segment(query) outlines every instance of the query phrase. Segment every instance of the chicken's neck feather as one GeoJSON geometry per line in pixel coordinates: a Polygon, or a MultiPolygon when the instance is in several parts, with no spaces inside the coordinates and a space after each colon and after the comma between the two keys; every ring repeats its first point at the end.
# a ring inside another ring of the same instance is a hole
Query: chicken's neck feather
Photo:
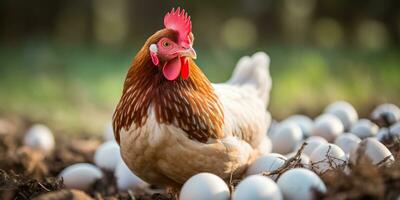
{"type": "Polygon", "coordinates": [[[150,107],[154,110],[150,111],[155,113],[157,122],[177,126],[186,132],[189,138],[197,140],[204,143],[210,138],[220,138],[223,136],[222,127],[224,115],[221,104],[210,82],[194,62],[189,59],[190,76],[186,81],[179,78],[173,81],[165,79],[160,69],[153,65],[148,54],[138,54],[135,58],[126,78],[122,96],[113,116],[114,133],[118,142],[119,138],[119,133],[121,129],[129,130],[131,126],[140,127],[146,123],[148,116],[148,111],[150,107]]]}

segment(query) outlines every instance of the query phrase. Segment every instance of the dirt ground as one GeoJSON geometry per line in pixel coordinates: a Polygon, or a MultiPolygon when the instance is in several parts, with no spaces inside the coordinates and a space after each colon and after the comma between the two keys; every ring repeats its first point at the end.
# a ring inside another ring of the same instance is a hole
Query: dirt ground
{"type": "MultiPolygon", "coordinates": [[[[171,199],[165,194],[155,193],[151,194],[139,191],[118,192],[113,175],[106,172],[104,178],[95,183],[88,191],[82,191],[65,189],[62,181],[58,176],[62,169],[74,163],[85,162],[93,163],[93,154],[98,145],[103,141],[99,138],[85,135],[72,139],[58,135],[56,139],[57,144],[54,152],[50,155],[45,156],[42,152],[36,151],[22,145],[22,136],[26,129],[31,124],[21,120],[0,120],[0,199],[8,200],[47,199],[59,199],[63,200],[78,199],[114,199],[119,199],[126,200],[133,199],[146,200],[155,199],[160,200],[171,199]]],[[[388,138],[384,143],[392,152],[396,159],[396,161],[390,165],[380,167],[373,165],[366,159],[360,159],[357,165],[348,165],[350,173],[346,173],[339,169],[330,171],[320,176],[327,186],[328,190],[326,194],[315,193],[318,199],[397,199],[400,194],[400,142],[392,138],[388,138]]],[[[286,165],[272,173],[280,174],[294,167],[300,167],[299,156],[302,150],[299,150],[299,154],[287,161],[286,165]]],[[[231,183],[232,188],[241,180],[236,180],[231,183]]]]}

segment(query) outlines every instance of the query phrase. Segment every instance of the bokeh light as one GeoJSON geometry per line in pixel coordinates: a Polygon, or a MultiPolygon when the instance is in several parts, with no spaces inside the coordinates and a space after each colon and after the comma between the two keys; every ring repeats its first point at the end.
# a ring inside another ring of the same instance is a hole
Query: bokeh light
{"type": "Polygon", "coordinates": [[[358,45],[363,48],[368,49],[381,49],[385,47],[389,44],[390,39],[388,35],[387,31],[385,27],[381,22],[373,20],[363,20],[358,26],[356,30],[356,36],[358,45]]]}
{"type": "Polygon", "coordinates": [[[331,48],[333,47],[340,46],[343,41],[344,33],[343,34],[343,29],[339,23],[335,20],[331,18],[322,18],[318,20],[317,20],[313,26],[313,34],[314,40],[316,44],[322,47],[326,47],[331,48]]]}
{"type": "Polygon", "coordinates": [[[256,41],[257,37],[257,32],[256,28],[253,23],[245,19],[237,18],[233,18],[231,19],[230,19],[223,25],[221,34],[224,42],[229,48],[236,49],[241,49],[246,48],[253,44],[256,41]]]}

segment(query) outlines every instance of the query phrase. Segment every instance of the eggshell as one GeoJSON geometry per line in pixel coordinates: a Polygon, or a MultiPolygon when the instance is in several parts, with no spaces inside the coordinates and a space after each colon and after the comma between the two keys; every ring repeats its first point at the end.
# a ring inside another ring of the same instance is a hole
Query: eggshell
{"type": "Polygon", "coordinates": [[[357,148],[358,144],[358,143],[362,140],[355,135],[350,133],[345,133],[345,134],[338,136],[335,141],[335,144],[339,146],[347,155],[351,153],[350,152],[356,148],[357,148]]]}
{"type": "Polygon", "coordinates": [[[331,104],[325,109],[325,113],[329,113],[334,115],[337,116],[342,123],[344,127],[345,130],[349,130],[354,123],[358,120],[358,116],[357,112],[351,104],[345,101],[338,101],[336,102],[331,104]]]}
{"type": "Polygon", "coordinates": [[[238,184],[238,185],[233,193],[232,198],[232,200],[250,200],[248,199],[255,200],[282,200],[283,198],[281,193],[280,190],[275,182],[269,178],[264,176],[258,175],[253,175],[246,178],[238,184]]]}
{"type": "Polygon", "coordinates": [[[285,200],[308,200],[314,198],[314,194],[313,189],[322,192],[326,192],[326,187],[322,180],[313,172],[307,169],[301,168],[295,168],[287,171],[281,175],[277,182],[278,186],[282,193],[285,200]]]}
{"type": "Polygon", "coordinates": [[[397,122],[388,128],[384,127],[379,129],[378,133],[377,133],[376,137],[379,141],[390,140],[400,139],[400,122],[397,122]]]}
{"type": "MultiPolygon", "coordinates": [[[[315,149],[320,145],[324,143],[328,143],[325,139],[319,136],[312,136],[308,138],[303,142],[305,142],[308,144],[304,147],[303,152],[303,154],[310,156],[315,149]]],[[[296,149],[296,151],[300,148],[303,143],[300,143],[296,149]]]]}
{"type": "Polygon", "coordinates": [[[390,132],[389,132],[392,138],[393,137],[399,138],[400,136],[400,122],[398,122],[394,124],[390,127],[389,131],[390,129],[390,132]]]}
{"type": "Polygon", "coordinates": [[[368,119],[361,119],[355,123],[352,127],[350,132],[362,139],[369,137],[374,137],[377,133],[379,129],[379,127],[368,119]]]}
{"type": "Polygon", "coordinates": [[[379,141],[383,141],[387,139],[390,139],[389,128],[383,127],[381,128],[380,128],[376,136],[376,139],[379,141]]]}
{"type": "Polygon", "coordinates": [[[179,200],[209,200],[211,199],[216,200],[228,200],[230,197],[230,192],[228,187],[224,181],[219,177],[213,174],[209,173],[202,173],[195,175],[188,179],[184,184],[180,192],[179,200]]]}
{"type": "Polygon", "coordinates": [[[32,148],[41,150],[47,153],[49,153],[54,150],[55,142],[54,137],[52,133],[49,128],[44,125],[38,124],[31,127],[26,134],[24,138],[24,144],[32,148]]]}
{"type": "Polygon", "coordinates": [[[135,175],[128,167],[122,159],[115,170],[114,175],[116,179],[117,187],[120,191],[125,191],[129,189],[133,189],[133,190],[146,188],[150,185],[135,175]]]}
{"type": "Polygon", "coordinates": [[[314,150],[310,157],[310,160],[312,164],[312,168],[318,173],[323,173],[328,170],[343,165],[347,162],[347,158],[343,150],[335,144],[325,143],[326,144],[321,144],[319,147],[314,150]]]}
{"type": "Polygon", "coordinates": [[[333,142],[337,136],[339,136],[344,130],[344,128],[342,123],[339,119],[339,118],[332,114],[323,114],[315,119],[314,127],[313,130],[312,134],[315,136],[320,136],[324,138],[329,142],[333,142]]]}
{"type": "Polygon", "coordinates": [[[277,129],[273,135],[271,135],[271,140],[273,145],[272,148],[272,152],[280,153],[281,154],[285,154],[293,151],[297,145],[302,139],[302,133],[301,129],[296,123],[290,122],[283,122],[285,123],[280,123],[277,129]]]}
{"type": "Polygon", "coordinates": [[[103,137],[104,141],[111,141],[115,140],[115,139],[112,123],[111,122],[107,123],[107,124],[104,129],[104,132],[103,137]]]}
{"type": "Polygon", "coordinates": [[[66,188],[85,190],[89,188],[96,180],[100,179],[104,176],[103,175],[100,169],[93,165],[88,163],[80,163],[69,166],[62,171],[59,176],[63,178],[64,184],[66,188]]]}
{"type": "Polygon", "coordinates": [[[267,136],[265,137],[264,137],[258,147],[258,149],[262,155],[267,154],[271,152],[272,150],[272,143],[269,137],[267,136]]]}
{"type": "Polygon", "coordinates": [[[379,125],[384,126],[392,125],[393,124],[400,121],[400,108],[393,104],[382,104],[375,108],[371,115],[371,118],[379,124],[379,125]]]}
{"type": "MultiPolygon", "coordinates": [[[[310,165],[310,161],[309,156],[303,153],[300,156],[301,162],[300,160],[300,164],[301,164],[306,167],[308,167],[310,165]]],[[[286,158],[289,159],[293,157],[297,154],[297,151],[290,153],[285,155],[286,158]]]]}
{"type": "Polygon", "coordinates": [[[279,124],[276,120],[272,120],[272,121],[269,128],[267,132],[267,136],[271,137],[276,131],[279,124]]]}
{"type": "Polygon", "coordinates": [[[114,141],[108,141],[99,146],[96,151],[94,155],[94,161],[97,166],[103,169],[107,170],[114,171],[119,162],[120,162],[121,158],[119,145],[114,141]]]}
{"type": "MultiPolygon", "coordinates": [[[[262,156],[255,160],[248,168],[246,172],[246,176],[248,176],[258,174],[265,172],[270,172],[275,170],[282,166],[285,163],[286,159],[283,155],[277,154],[269,154],[262,156]]],[[[273,178],[271,179],[276,179],[278,175],[273,175],[269,177],[273,178]]]]}
{"type": "Polygon", "coordinates": [[[302,130],[303,138],[306,138],[310,136],[312,131],[313,123],[313,122],[308,116],[302,115],[293,115],[286,119],[285,121],[293,122],[300,126],[301,130],[302,130]]]}
{"type": "Polygon", "coordinates": [[[357,148],[351,152],[350,157],[350,161],[354,164],[356,164],[356,162],[359,156],[360,156],[359,153],[363,153],[363,155],[367,156],[372,162],[373,164],[377,164],[379,163],[387,157],[389,157],[389,159],[385,162],[386,164],[391,162],[394,161],[394,158],[390,151],[387,149],[388,148],[376,139],[374,138],[366,138],[359,143],[357,148]]]}

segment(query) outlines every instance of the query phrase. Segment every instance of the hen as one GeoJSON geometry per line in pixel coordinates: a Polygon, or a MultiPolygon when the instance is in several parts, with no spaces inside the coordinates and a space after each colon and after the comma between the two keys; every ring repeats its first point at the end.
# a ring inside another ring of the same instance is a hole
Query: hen
{"type": "Polygon", "coordinates": [[[240,59],[231,78],[227,83],[211,84],[194,61],[196,54],[192,47],[194,38],[191,29],[190,16],[182,9],[178,8],[166,14],[164,21],[165,28],[150,36],[133,60],[125,81],[121,98],[116,108],[113,118],[114,133],[121,148],[121,156],[131,170],[142,179],[152,184],[178,188],[190,177],[201,172],[210,172],[219,176],[226,180],[232,177],[240,176],[251,161],[264,152],[267,147],[265,141],[266,133],[270,120],[270,116],[266,109],[269,97],[271,82],[268,70],[269,66],[269,57],[263,52],[256,53],[251,57],[246,56],[240,59]]]}

